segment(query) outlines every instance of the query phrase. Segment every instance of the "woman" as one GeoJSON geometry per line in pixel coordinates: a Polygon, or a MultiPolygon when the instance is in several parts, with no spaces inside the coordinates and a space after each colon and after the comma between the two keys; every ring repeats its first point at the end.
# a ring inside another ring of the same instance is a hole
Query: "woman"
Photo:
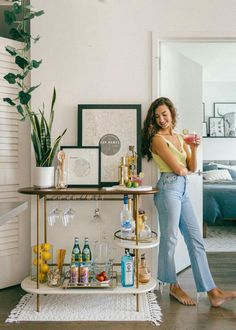
{"type": "Polygon", "coordinates": [[[197,292],[207,292],[211,305],[217,307],[227,300],[236,298],[236,291],[231,291],[225,292],[216,287],[209,269],[208,263],[199,226],[190,201],[186,187],[187,185],[187,175],[197,170],[197,149],[200,143],[200,138],[196,135],[194,140],[187,145],[182,135],[176,134],[173,130],[176,124],[176,111],[172,102],[168,98],[162,97],[156,100],[151,104],[144,123],[144,127],[142,133],[142,155],[149,160],[153,159],[161,173],[161,175],[156,187],[161,191],[155,194],[154,200],[159,214],[159,221],[161,236],[159,249],[158,272],[158,278],[161,283],[170,283],[170,294],[181,303],[185,305],[196,305],[195,301],[182,289],[177,281],[174,259],[175,248],[177,243],[178,228],[184,238],[189,254],[197,292]]]}

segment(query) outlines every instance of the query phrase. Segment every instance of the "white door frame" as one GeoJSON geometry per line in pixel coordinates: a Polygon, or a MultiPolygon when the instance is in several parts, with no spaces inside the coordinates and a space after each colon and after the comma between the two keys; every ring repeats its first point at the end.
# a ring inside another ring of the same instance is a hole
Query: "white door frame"
{"type": "Polygon", "coordinates": [[[193,42],[200,43],[198,42],[205,43],[236,43],[236,37],[223,38],[219,37],[220,38],[214,37],[192,37],[178,36],[174,37],[160,36],[156,32],[152,32],[152,100],[154,100],[159,97],[160,97],[160,77],[159,70],[157,70],[157,68],[160,64],[160,46],[161,42],[184,42],[195,43],[193,42]]]}

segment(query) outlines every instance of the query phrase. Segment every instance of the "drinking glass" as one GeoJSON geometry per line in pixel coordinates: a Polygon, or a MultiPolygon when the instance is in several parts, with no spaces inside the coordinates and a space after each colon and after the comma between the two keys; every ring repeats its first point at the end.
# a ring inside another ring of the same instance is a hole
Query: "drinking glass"
{"type": "Polygon", "coordinates": [[[96,200],[96,206],[95,208],[93,217],[90,222],[93,224],[97,225],[101,224],[105,223],[104,222],[101,216],[99,207],[98,202],[98,197],[96,200]]]}
{"type": "Polygon", "coordinates": [[[69,208],[63,212],[61,220],[62,220],[62,223],[64,227],[68,227],[66,226],[71,225],[75,217],[75,213],[77,213],[71,208],[69,208]]]}
{"type": "Polygon", "coordinates": [[[186,144],[189,144],[196,143],[197,134],[194,132],[190,132],[184,135],[184,140],[186,144]]]}
{"type": "Polygon", "coordinates": [[[48,221],[48,225],[52,227],[53,226],[60,220],[61,211],[57,208],[53,209],[49,214],[47,219],[48,221]]]}

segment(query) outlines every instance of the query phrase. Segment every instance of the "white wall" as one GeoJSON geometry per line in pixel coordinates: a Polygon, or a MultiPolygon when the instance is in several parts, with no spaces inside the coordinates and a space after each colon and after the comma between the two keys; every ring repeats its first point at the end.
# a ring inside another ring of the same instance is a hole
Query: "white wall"
{"type": "MultiPolygon", "coordinates": [[[[204,82],[203,87],[203,100],[205,104],[205,120],[207,123],[208,129],[209,133],[209,117],[214,117],[214,102],[231,102],[236,103],[236,93],[235,95],[236,87],[236,82],[226,82],[204,82]]],[[[203,138],[203,159],[208,160],[232,160],[236,159],[236,138],[203,138]]]]}
{"type": "MultiPolygon", "coordinates": [[[[234,0],[227,0],[227,7],[224,0],[215,0],[213,5],[211,1],[164,0],[64,0],[56,1],[32,0],[32,4],[38,9],[45,9],[45,15],[32,21],[32,32],[36,35],[40,34],[43,38],[32,49],[32,58],[38,59],[43,58],[43,65],[32,73],[32,83],[35,84],[41,81],[42,85],[34,95],[33,102],[37,107],[43,100],[48,104],[54,85],[58,94],[54,129],[56,135],[67,126],[68,132],[63,141],[64,146],[76,144],[77,125],[76,118],[77,103],[141,103],[143,118],[151,101],[152,62],[151,55],[151,30],[156,32],[161,36],[178,37],[236,37],[236,25],[235,18],[236,4],[234,0]]],[[[151,165],[143,162],[144,171],[146,175],[145,183],[154,185],[149,174],[151,165]]],[[[144,198],[144,208],[150,212],[153,210],[152,198],[144,198]]],[[[64,231],[59,240],[67,241],[71,233],[64,231]]],[[[83,228],[78,225],[78,229],[74,228],[72,233],[80,233],[83,228]]],[[[108,225],[110,229],[114,220],[110,218],[108,225]]],[[[117,205],[116,207],[118,216],[121,205],[117,205]]],[[[82,208],[89,208],[88,204],[82,208]]],[[[67,245],[71,248],[71,241],[67,245]]],[[[81,214],[85,217],[84,210],[81,214]]]]}

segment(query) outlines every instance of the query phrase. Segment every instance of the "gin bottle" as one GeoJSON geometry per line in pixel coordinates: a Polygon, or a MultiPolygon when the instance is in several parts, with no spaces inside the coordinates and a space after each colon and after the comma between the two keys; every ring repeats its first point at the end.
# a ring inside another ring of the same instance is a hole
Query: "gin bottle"
{"type": "Polygon", "coordinates": [[[121,283],[123,287],[133,287],[134,285],[134,262],[132,256],[130,256],[129,251],[129,249],[125,249],[125,255],[122,257],[121,262],[121,283]]]}
{"type": "Polygon", "coordinates": [[[124,199],[123,209],[120,214],[121,230],[121,238],[128,239],[130,239],[132,234],[132,216],[128,208],[128,196],[126,195],[125,194],[124,199]]]}

